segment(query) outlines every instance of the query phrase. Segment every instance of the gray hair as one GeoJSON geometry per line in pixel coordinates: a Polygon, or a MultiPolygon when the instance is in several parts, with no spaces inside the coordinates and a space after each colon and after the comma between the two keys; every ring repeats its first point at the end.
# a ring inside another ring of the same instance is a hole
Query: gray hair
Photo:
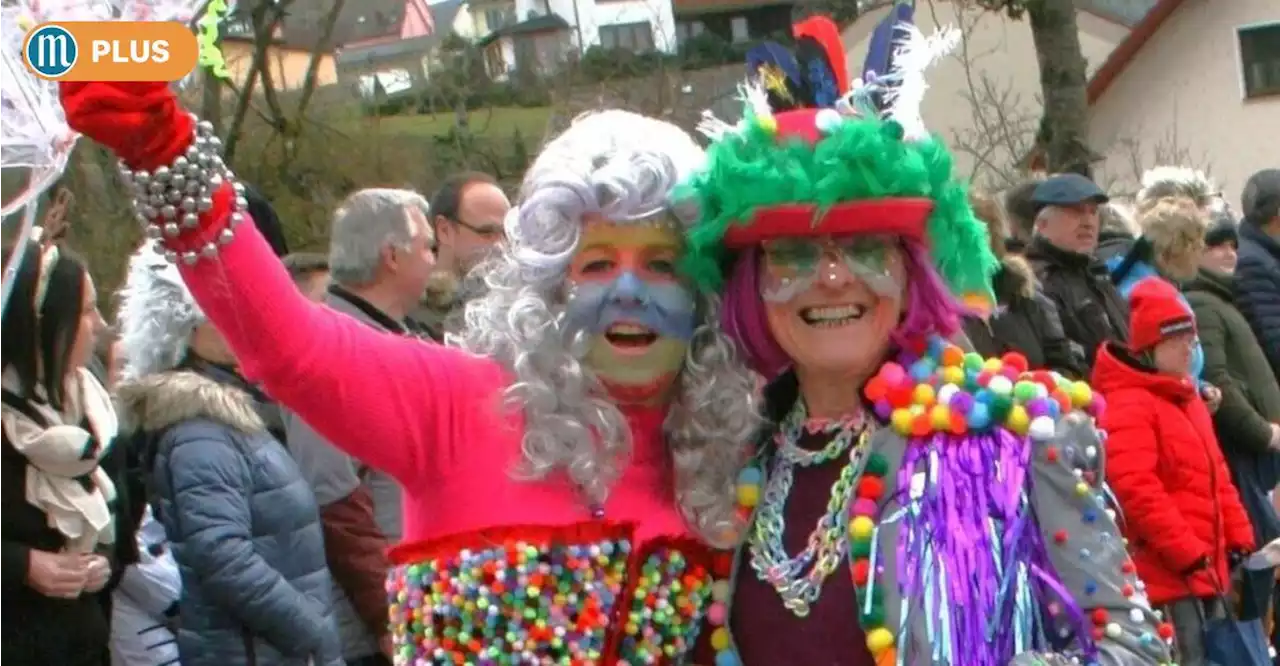
{"type": "MultiPolygon", "coordinates": [[[[583,217],[592,213],[622,224],[667,211],[670,191],[706,159],[689,135],[668,123],[617,110],[584,115],[545,148],[525,176],[517,205],[504,220],[507,240],[498,253],[478,268],[489,291],[466,305],[464,331],[449,340],[469,351],[495,359],[510,371],[514,380],[505,393],[507,408],[523,410],[526,427],[522,442],[523,463],[513,472],[519,478],[539,479],[565,472],[591,502],[603,503],[631,453],[631,434],[624,416],[584,362],[590,335],[567,325],[564,297],[568,266],[581,238],[583,217]]],[[[674,460],[676,500],[689,524],[710,543],[728,546],[739,523],[735,513],[734,483],[760,423],[756,402],[756,376],[739,360],[731,341],[718,329],[715,299],[705,298],[700,304],[700,323],[689,345],[675,400],[663,425],[674,460]]]]}
{"type": "MultiPolygon", "coordinates": [[[[387,245],[400,246],[409,243],[416,235],[408,221],[406,210],[417,209],[429,220],[429,205],[423,196],[411,190],[382,188],[367,188],[349,195],[334,213],[330,237],[329,264],[332,279],[340,285],[363,285],[374,281],[383,250],[387,245]]],[[[432,234],[430,225],[426,225],[426,234],[432,234]]]]}

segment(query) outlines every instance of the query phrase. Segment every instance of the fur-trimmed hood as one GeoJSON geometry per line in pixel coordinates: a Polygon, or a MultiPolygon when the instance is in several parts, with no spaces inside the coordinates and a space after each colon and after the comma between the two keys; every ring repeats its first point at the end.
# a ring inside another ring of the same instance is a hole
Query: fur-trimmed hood
{"type": "Polygon", "coordinates": [[[1038,281],[1032,267],[1023,257],[1015,255],[1006,255],[1001,260],[1001,275],[1000,282],[997,286],[997,291],[1008,290],[1008,294],[997,294],[1001,296],[1015,296],[1025,298],[1032,298],[1038,286],[1038,281]]]}
{"type": "Polygon", "coordinates": [[[215,380],[192,371],[179,370],[126,380],[117,386],[117,412],[124,425],[122,431],[138,430],[155,432],[188,420],[201,418],[211,420],[248,434],[266,431],[266,425],[259,413],[253,396],[241,389],[215,380]]]}

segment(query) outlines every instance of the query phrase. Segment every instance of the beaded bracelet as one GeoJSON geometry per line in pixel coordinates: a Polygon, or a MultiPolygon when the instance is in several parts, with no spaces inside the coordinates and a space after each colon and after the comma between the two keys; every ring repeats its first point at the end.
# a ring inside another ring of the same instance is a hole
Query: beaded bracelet
{"type": "Polygon", "coordinates": [[[191,145],[170,166],[161,166],[152,171],[130,169],[122,161],[119,165],[120,174],[133,191],[133,206],[137,220],[143,225],[149,238],[171,243],[183,234],[200,228],[200,214],[209,212],[213,207],[213,194],[230,182],[235,192],[228,225],[219,232],[215,242],[211,240],[198,247],[199,251],[189,250],[180,252],[160,243],[155,246],[171,263],[195,264],[200,257],[212,259],[218,255],[218,246],[228,244],[234,236],[234,228],[243,222],[248,203],[244,195],[244,186],[237,181],[221,157],[222,144],[210,122],[198,120],[193,114],[195,120],[191,145]]]}

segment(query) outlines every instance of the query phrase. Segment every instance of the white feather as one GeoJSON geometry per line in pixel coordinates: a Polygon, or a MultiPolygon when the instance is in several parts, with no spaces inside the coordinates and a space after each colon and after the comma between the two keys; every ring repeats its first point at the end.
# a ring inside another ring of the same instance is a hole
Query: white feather
{"type": "Polygon", "coordinates": [[[960,30],[950,27],[941,28],[927,38],[915,25],[903,24],[899,27],[907,32],[908,36],[896,45],[894,57],[895,68],[889,75],[897,79],[897,85],[887,97],[888,107],[887,117],[902,126],[906,140],[920,140],[928,136],[920,110],[928,86],[924,76],[925,70],[933,63],[957,47],[961,38],[960,30]]]}

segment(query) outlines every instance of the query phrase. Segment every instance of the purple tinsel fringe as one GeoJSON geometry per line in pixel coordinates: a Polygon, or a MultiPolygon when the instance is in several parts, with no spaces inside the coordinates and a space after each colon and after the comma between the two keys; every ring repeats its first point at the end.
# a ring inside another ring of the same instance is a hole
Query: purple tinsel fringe
{"type": "MultiPolygon", "coordinates": [[[[943,640],[941,618],[945,616],[950,628],[950,639],[945,646],[953,661],[968,666],[1005,666],[1017,653],[1014,624],[1022,620],[1026,643],[1022,649],[1046,649],[1041,619],[1050,601],[1056,601],[1075,630],[1085,657],[1097,656],[1084,613],[1060,581],[1049,559],[1043,536],[1030,507],[1031,481],[1028,477],[1031,448],[1030,440],[1004,431],[959,437],[939,434],[926,439],[911,438],[898,474],[898,489],[905,495],[912,486],[912,477],[918,470],[929,474],[931,460],[937,458],[937,483],[926,483],[917,511],[905,513],[897,546],[898,577],[903,599],[916,600],[922,613],[925,596],[930,593],[939,613],[931,620],[934,634],[923,644],[916,636],[912,644],[940,645],[943,640]],[[1031,573],[1032,617],[1019,618],[1016,574],[1007,565],[1015,561],[1027,564],[1031,573]],[[924,573],[931,560],[935,573],[940,563],[945,568],[946,604],[939,589],[928,590],[924,573]],[[987,517],[998,519],[1001,527],[1000,543],[992,543],[987,517]],[[997,628],[989,641],[988,625],[997,628]],[[926,551],[932,549],[932,556],[926,561],[926,551]]],[[[901,506],[912,506],[908,497],[901,497],[901,506]]],[[[908,631],[919,620],[909,618],[908,631]]]]}

